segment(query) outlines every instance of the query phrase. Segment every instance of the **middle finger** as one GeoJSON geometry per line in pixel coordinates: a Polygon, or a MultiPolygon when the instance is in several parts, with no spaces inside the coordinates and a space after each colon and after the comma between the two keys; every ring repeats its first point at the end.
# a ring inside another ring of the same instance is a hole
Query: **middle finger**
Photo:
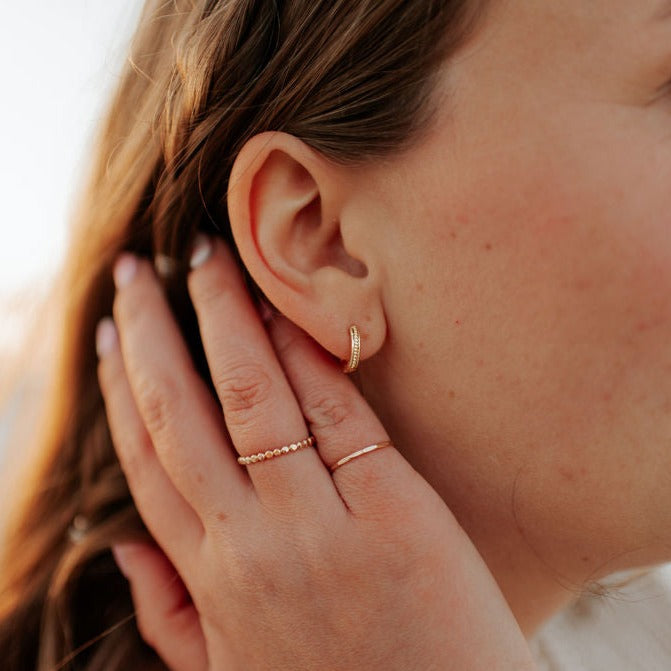
{"type": "MultiPolygon", "coordinates": [[[[309,432],[299,404],[287,379],[268,335],[250,299],[241,273],[231,252],[222,240],[201,237],[201,254],[211,245],[210,256],[189,274],[188,283],[213,381],[222,404],[227,427],[233,443],[241,456],[247,456],[298,442],[308,437],[309,432]]],[[[309,447],[248,465],[249,473],[260,497],[286,501],[300,497],[302,502],[308,497],[324,502],[329,497],[342,505],[332,480],[316,449],[309,447]]],[[[194,258],[198,256],[197,243],[194,258]]]]}

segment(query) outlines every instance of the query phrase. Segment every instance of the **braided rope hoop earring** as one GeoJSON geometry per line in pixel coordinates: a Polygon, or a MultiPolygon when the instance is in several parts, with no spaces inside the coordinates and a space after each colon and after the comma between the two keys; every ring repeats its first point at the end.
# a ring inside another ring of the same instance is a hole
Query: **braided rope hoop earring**
{"type": "Polygon", "coordinates": [[[343,373],[350,373],[355,372],[359,364],[360,356],[360,333],[358,328],[354,323],[349,327],[350,341],[350,355],[349,360],[343,368],[343,373]]]}

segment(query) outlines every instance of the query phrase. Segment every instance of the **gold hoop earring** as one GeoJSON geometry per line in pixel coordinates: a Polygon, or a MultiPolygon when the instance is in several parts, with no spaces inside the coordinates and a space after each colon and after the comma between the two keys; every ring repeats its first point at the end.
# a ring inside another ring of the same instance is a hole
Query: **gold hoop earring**
{"type": "Polygon", "coordinates": [[[349,327],[350,341],[350,355],[349,360],[343,368],[343,372],[350,373],[355,372],[359,364],[360,356],[360,333],[358,327],[354,324],[349,327]]]}

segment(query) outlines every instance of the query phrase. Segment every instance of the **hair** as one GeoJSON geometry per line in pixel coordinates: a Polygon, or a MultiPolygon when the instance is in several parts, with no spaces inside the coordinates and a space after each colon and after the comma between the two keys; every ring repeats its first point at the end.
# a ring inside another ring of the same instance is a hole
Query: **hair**
{"type": "MultiPolygon", "coordinates": [[[[5,536],[0,574],[0,656],[4,671],[167,669],[136,631],[129,588],[114,562],[109,547],[118,541],[150,538],[136,510],[113,447],[98,381],[94,334],[99,319],[111,313],[114,293],[110,267],[122,249],[162,261],[172,272],[162,278],[169,302],[201,376],[215,395],[186,286],[187,254],[197,230],[222,237],[235,249],[229,226],[225,194],[233,160],[246,141],[258,132],[273,130],[291,133],[334,162],[356,165],[404,151],[429,127],[438,107],[435,92],[439,66],[471,38],[480,24],[484,3],[466,0],[147,0],[115,91],[95,139],[95,149],[72,221],[71,240],[59,284],[59,328],[53,349],[53,369],[34,441],[35,456],[21,482],[22,497],[16,501],[5,536]],[[74,518],[88,522],[85,535],[75,542],[69,531],[74,518]]],[[[262,293],[245,273],[251,291],[259,297],[262,293]]]]}

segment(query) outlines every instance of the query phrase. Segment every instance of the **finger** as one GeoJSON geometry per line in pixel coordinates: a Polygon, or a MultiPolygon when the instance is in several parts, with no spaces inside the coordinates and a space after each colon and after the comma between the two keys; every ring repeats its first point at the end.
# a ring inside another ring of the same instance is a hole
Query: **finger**
{"type": "Polygon", "coordinates": [[[159,549],[146,544],[128,543],[112,547],[113,554],[119,568],[129,581],[136,614],[137,627],[142,637],[159,655],[172,671],[207,671],[209,666],[205,639],[198,614],[180,577],[167,558],[159,549]]]}
{"type": "Polygon", "coordinates": [[[203,538],[203,526],[194,511],[175,488],[157,458],[149,437],[134,402],[125,372],[118,344],[117,333],[112,320],[106,317],[98,326],[97,335],[98,350],[101,356],[98,366],[98,376],[113,443],[137,508],[149,531],[177,565],[183,567],[192,559],[203,538]]]}
{"type": "Polygon", "coordinates": [[[221,409],[194,368],[192,360],[152,266],[148,261],[125,254],[116,262],[114,274],[117,291],[114,303],[115,320],[118,328],[125,367],[138,409],[154,445],[158,457],[172,482],[203,520],[232,511],[245,505],[253,489],[245,471],[239,468],[235,455],[225,436],[225,429],[221,409]]]}
{"type": "MultiPolygon", "coordinates": [[[[310,336],[283,316],[275,316],[267,325],[279,359],[290,381],[312,433],[316,436],[318,449],[323,461],[329,469],[342,458],[369,445],[389,440],[386,430],[352,381],[342,372],[341,365],[310,336]]],[[[331,475],[342,498],[353,513],[370,511],[372,506],[388,506],[390,501],[397,500],[399,482],[414,470],[393,446],[369,452],[338,467],[331,475]]]]}
{"type": "MultiPolygon", "coordinates": [[[[268,335],[247,291],[242,275],[231,251],[223,241],[199,236],[192,258],[196,263],[188,278],[189,291],[197,314],[204,346],[213,380],[223,408],[226,424],[233,443],[241,457],[299,442],[309,435],[300,407],[274,351],[268,335]],[[212,247],[208,256],[207,244],[212,247]]],[[[306,497],[324,502],[328,496],[338,500],[333,484],[313,446],[248,465],[249,473],[259,497],[281,501],[300,500],[302,505],[307,504],[306,497]]]]}

